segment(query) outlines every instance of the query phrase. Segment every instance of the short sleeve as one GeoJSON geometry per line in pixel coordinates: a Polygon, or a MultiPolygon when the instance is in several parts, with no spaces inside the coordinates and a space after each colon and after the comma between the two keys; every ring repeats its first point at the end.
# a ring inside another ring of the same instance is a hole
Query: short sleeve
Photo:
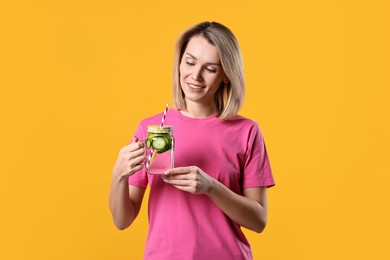
{"type": "Polygon", "coordinates": [[[264,139],[259,127],[256,122],[250,130],[247,141],[247,149],[244,161],[243,168],[243,188],[260,187],[271,187],[275,185],[275,184],[270,164],[265,144],[264,139]]]}
{"type": "MultiPolygon", "coordinates": [[[[147,175],[145,168],[143,168],[139,171],[138,171],[131,176],[129,177],[128,181],[129,185],[131,185],[146,188],[148,184],[148,180],[147,175]]],[[[138,126],[135,132],[134,136],[137,136],[139,140],[143,140],[146,138],[146,134],[147,132],[145,128],[143,123],[141,122],[138,126]]]]}

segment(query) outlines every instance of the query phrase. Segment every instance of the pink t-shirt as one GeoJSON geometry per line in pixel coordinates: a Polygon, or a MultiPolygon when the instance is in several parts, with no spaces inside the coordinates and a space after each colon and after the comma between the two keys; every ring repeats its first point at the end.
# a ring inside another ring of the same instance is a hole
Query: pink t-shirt
{"type": "MultiPolygon", "coordinates": [[[[205,195],[194,195],[178,189],[164,182],[159,175],[148,175],[144,169],[129,177],[129,184],[134,186],[145,187],[150,184],[150,193],[148,206],[149,220],[149,228],[145,251],[144,259],[152,260],[221,259],[252,259],[252,254],[250,246],[239,226],[228,217],[205,195]]],[[[242,194],[243,188],[258,187],[269,187],[275,185],[271,170],[263,138],[257,123],[244,117],[238,116],[234,119],[225,121],[219,120],[216,115],[200,119],[188,118],[175,109],[170,109],[165,119],[165,125],[172,125],[175,142],[175,167],[186,166],[197,166],[209,175],[222,183],[237,194],[242,194]]],[[[135,135],[142,139],[147,138],[147,125],[160,125],[162,113],[141,121],[137,129],[135,135]]]]}

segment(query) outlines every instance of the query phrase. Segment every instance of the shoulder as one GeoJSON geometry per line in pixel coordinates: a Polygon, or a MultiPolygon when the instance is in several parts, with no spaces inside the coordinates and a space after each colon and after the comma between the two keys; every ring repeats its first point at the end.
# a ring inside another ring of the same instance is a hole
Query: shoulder
{"type": "Polygon", "coordinates": [[[224,121],[224,124],[230,128],[235,132],[240,135],[244,138],[245,137],[249,139],[247,140],[253,140],[257,138],[261,139],[262,141],[263,137],[261,129],[258,123],[254,120],[240,115],[236,115],[235,117],[229,120],[224,121]]]}
{"type": "Polygon", "coordinates": [[[222,123],[226,125],[231,126],[242,128],[255,129],[259,129],[259,126],[257,122],[253,120],[246,117],[239,115],[237,115],[231,119],[223,121],[222,123]]]}

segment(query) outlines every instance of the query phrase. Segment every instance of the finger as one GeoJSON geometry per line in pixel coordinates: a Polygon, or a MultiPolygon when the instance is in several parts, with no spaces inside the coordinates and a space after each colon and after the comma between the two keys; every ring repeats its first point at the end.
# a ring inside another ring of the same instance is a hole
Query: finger
{"type": "Polygon", "coordinates": [[[143,162],[145,158],[144,156],[140,156],[138,157],[128,161],[127,164],[130,170],[136,168],[134,167],[141,166],[141,164],[143,168],[143,163],[143,162]]]}
{"type": "Polygon", "coordinates": [[[177,179],[163,178],[163,180],[167,183],[171,184],[175,186],[179,186],[183,187],[186,186],[190,186],[192,181],[191,180],[181,179],[177,179]]]}
{"type": "Polygon", "coordinates": [[[121,150],[122,153],[132,152],[139,149],[144,148],[144,143],[142,142],[133,142],[128,145],[124,146],[121,150]]]}
{"type": "Polygon", "coordinates": [[[137,136],[133,136],[132,141],[132,143],[136,143],[141,149],[142,146],[142,149],[145,145],[144,141],[141,140],[141,142],[137,136]]]}
{"type": "Polygon", "coordinates": [[[178,167],[176,168],[170,169],[165,172],[165,175],[173,175],[186,174],[191,172],[193,168],[191,167],[178,167]]]}
{"type": "Polygon", "coordinates": [[[144,154],[145,153],[144,149],[141,148],[134,151],[130,152],[127,152],[129,159],[135,158],[140,156],[144,154]]]}
{"type": "Polygon", "coordinates": [[[139,156],[133,159],[133,164],[141,164],[146,160],[146,156],[142,155],[140,156],[139,156]]]}
{"type": "Polygon", "coordinates": [[[140,170],[145,166],[141,164],[137,165],[133,167],[132,168],[132,172],[136,172],[140,170]]]}
{"type": "Polygon", "coordinates": [[[191,181],[195,180],[194,177],[187,173],[187,174],[182,173],[182,174],[163,175],[163,179],[170,180],[168,181],[181,180],[193,180],[191,181]]]}

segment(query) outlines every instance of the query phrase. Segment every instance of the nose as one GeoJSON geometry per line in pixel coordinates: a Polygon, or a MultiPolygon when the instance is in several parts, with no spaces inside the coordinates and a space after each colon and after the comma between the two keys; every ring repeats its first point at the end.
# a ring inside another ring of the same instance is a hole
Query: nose
{"type": "Polygon", "coordinates": [[[201,68],[194,68],[191,74],[191,78],[196,81],[202,81],[202,73],[201,68]]]}

